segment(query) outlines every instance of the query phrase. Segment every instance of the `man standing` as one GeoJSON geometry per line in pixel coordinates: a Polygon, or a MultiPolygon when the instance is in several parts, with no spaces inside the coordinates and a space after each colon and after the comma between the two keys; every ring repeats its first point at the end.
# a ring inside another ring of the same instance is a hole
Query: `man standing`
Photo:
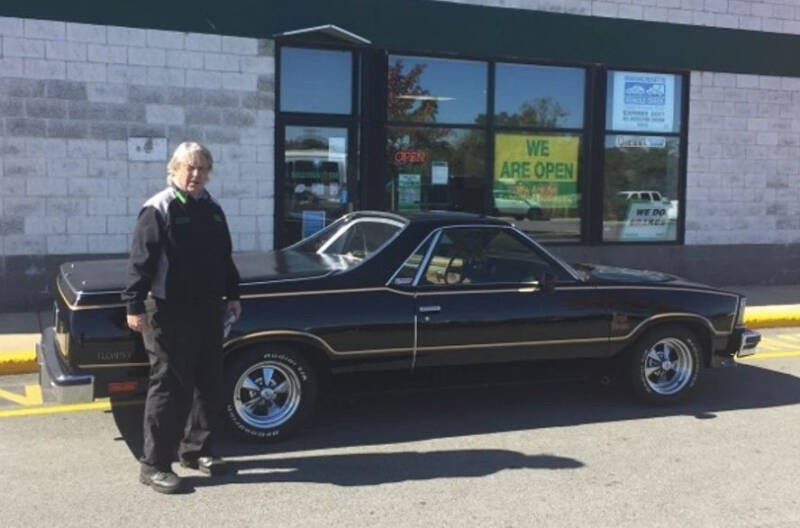
{"type": "Polygon", "coordinates": [[[168,165],[167,188],[148,199],[138,215],[128,266],[128,286],[121,296],[127,304],[127,324],[133,330],[143,334],[151,369],[144,416],[144,441],[139,480],[161,493],[172,493],[180,489],[181,481],[171,469],[176,450],[181,465],[212,475],[224,471],[224,462],[209,451],[208,439],[221,408],[223,319],[229,310],[237,320],[241,313],[238,288],[239,276],[232,259],[232,245],[225,217],[221,208],[205,189],[214,163],[210,151],[199,143],[185,142],[177,147],[168,165]]]}

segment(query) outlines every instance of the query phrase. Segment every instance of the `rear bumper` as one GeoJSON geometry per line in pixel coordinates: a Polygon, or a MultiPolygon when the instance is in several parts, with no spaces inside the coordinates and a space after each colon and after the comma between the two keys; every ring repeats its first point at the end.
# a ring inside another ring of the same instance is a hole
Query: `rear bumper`
{"type": "Polygon", "coordinates": [[[94,398],[94,376],[82,374],[78,375],[67,373],[64,369],[58,355],[56,340],[55,327],[47,327],[42,333],[40,341],[36,346],[37,360],[39,367],[39,381],[42,388],[52,390],[58,402],[73,403],[92,402],[94,398]]]}
{"type": "Polygon", "coordinates": [[[736,357],[740,358],[750,356],[755,354],[756,350],[755,350],[761,339],[761,335],[757,332],[745,328],[741,333],[739,347],[736,353],[736,357]]]}

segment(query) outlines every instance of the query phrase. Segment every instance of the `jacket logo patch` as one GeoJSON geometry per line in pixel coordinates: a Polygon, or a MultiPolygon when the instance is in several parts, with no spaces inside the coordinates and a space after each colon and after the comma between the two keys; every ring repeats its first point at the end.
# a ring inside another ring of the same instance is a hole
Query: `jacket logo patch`
{"type": "Polygon", "coordinates": [[[191,219],[188,217],[174,217],[172,221],[176,224],[187,224],[191,222],[191,219]]]}
{"type": "Polygon", "coordinates": [[[221,216],[221,215],[215,213],[213,216],[214,221],[221,223],[223,220],[221,216]]]}

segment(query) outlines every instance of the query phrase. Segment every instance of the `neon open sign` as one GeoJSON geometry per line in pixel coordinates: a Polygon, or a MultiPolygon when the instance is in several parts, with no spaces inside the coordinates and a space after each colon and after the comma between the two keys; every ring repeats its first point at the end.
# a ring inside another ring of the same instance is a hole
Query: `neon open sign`
{"type": "Polygon", "coordinates": [[[427,158],[427,154],[423,151],[417,150],[400,150],[395,153],[394,158],[396,164],[425,163],[427,158]]]}

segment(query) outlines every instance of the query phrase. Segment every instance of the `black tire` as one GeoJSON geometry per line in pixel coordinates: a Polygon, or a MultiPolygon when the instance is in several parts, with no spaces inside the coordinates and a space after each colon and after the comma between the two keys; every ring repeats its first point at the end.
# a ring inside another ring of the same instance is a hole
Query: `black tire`
{"type": "Polygon", "coordinates": [[[650,405],[671,405],[682,401],[689,397],[697,385],[702,368],[702,348],[696,335],[686,327],[679,325],[669,325],[656,328],[647,332],[630,347],[626,360],[628,381],[634,395],[639,400],[650,405]]]}
{"type": "Polygon", "coordinates": [[[317,374],[304,356],[289,346],[276,344],[259,346],[239,352],[229,364],[225,374],[225,414],[229,425],[234,434],[248,441],[263,442],[277,442],[292,435],[305,423],[312,413],[316,403],[318,388],[317,374]],[[265,381],[268,377],[268,385],[265,392],[265,381]],[[254,402],[245,407],[245,402],[254,402]]]}

